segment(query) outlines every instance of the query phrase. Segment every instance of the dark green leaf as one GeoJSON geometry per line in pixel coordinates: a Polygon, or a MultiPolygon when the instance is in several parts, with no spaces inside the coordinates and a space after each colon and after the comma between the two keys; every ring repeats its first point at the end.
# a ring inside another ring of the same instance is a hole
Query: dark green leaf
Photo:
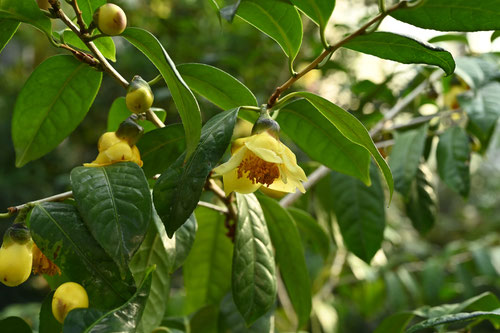
{"type": "Polygon", "coordinates": [[[464,197],[467,197],[470,187],[470,179],[469,170],[470,154],[469,139],[466,132],[461,127],[455,126],[454,127],[448,128],[440,137],[436,153],[439,174],[442,180],[451,188],[460,194],[464,197]]]}
{"type": "MultiPolygon", "coordinates": [[[[52,57],[40,64],[31,75],[18,96],[14,111],[12,122],[12,138],[16,152],[16,166],[20,167],[32,160],[39,158],[53,149],[73,131],[83,119],[91,106],[100,86],[102,74],[71,56],[62,55],[52,57]]],[[[25,4],[33,1],[20,1],[25,4]]]]}
{"type": "Polygon", "coordinates": [[[11,316],[0,320],[0,326],[2,329],[2,333],[32,333],[32,331],[30,327],[22,318],[18,317],[11,316]]]}
{"type": "Polygon", "coordinates": [[[335,6],[335,0],[291,0],[292,3],[303,12],[312,20],[318,25],[319,25],[322,32],[323,33],[331,16],[335,6]]]}
{"type": "Polygon", "coordinates": [[[402,313],[397,313],[385,318],[382,322],[373,333],[389,333],[387,332],[396,333],[403,333],[410,321],[414,318],[415,314],[412,312],[400,312],[402,313]]]}
{"type": "Polygon", "coordinates": [[[238,208],[238,218],[235,235],[232,270],[232,291],[235,304],[249,326],[265,314],[274,304],[276,296],[276,288],[275,266],[271,242],[262,210],[258,201],[253,194],[244,195],[236,193],[238,208]]]}
{"type": "Polygon", "coordinates": [[[496,30],[498,31],[494,31],[491,36],[490,39],[491,43],[492,42],[498,38],[499,36],[500,38],[500,30],[496,30]]]}
{"type": "Polygon", "coordinates": [[[172,273],[178,269],[183,265],[189,254],[193,246],[197,232],[198,225],[194,212],[188,219],[175,233],[175,259],[172,266],[170,273],[172,273]]]}
{"type": "Polygon", "coordinates": [[[210,119],[203,128],[201,139],[198,146],[193,154],[185,164],[183,155],[176,160],[160,177],[154,187],[153,195],[155,206],[166,228],[169,238],[187,220],[197,205],[208,175],[221,158],[230,142],[234,127],[237,117],[238,109],[234,109],[219,114],[210,119]]]}
{"type": "Polygon", "coordinates": [[[441,48],[433,46],[411,38],[393,33],[387,32],[375,32],[368,34],[360,35],[343,45],[346,48],[360,52],[376,56],[380,58],[391,60],[406,64],[413,64],[413,63],[434,65],[443,69],[447,75],[452,74],[455,68],[455,63],[451,54],[447,51],[441,48]]]}
{"type": "Polygon", "coordinates": [[[215,67],[203,64],[193,63],[184,64],[178,65],[177,68],[182,77],[191,89],[211,102],[218,106],[223,110],[227,110],[241,106],[257,106],[257,101],[254,95],[245,85],[229,74],[215,67]]]}
{"type": "Polygon", "coordinates": [[[439,35],[432,38],[428,40],[428,43],[451,42],[457,42],[469,45],[469,43],[466,35],[464,34],[442,34],[444,35],[439,35]]]}
{"type": "Polygon", "coordinates": [[[8,19],[16,21],[24,22],[32,25],[44,32],[47,36],[51,36],[51,23],[50,19],[41,12],[38,6],[35,1],[4,0],[0,1],[0,19],[8,19]]]}
{"type": "Polygon", "coordinates": [[[295,58],[300,48],[302,40],[302,24],[300,16],[295,8],[289,1],[275,0],[242,0],[237,11],[237,15],[276,41],[281,47],[291,61],[295,58]]]}
{"type": "Polygon", "coordinates": [[[496,30],[500,29],[500,22],[498,19],[498,9],[500,4],[498,0],[486,0],[476,3],[469,0],[456,0],[452,1],[446,0],[423,0],[418,5],[407,8],[394,11],[390,15],[399,20],[416,26],[422,28],[443,31],[469,31],[496,30]]]}
{"type": "Polygon", "coordinates": [[[302,99],[289,103],[280,110],[277,120],[282,130],[305,152],[314,160],[323,164],[333,170],[341,172],[355,177],[361,180],[366,184],[370,183],[369,173],[370,155],[368,151],[359,145],[346,138],[331,122],[325,121],[325,117],[312,105],[306,100],[302,99]]]}
{"type": "Polygon", "coordinates": [[[349,113],[331,102],[317,95],[307,92],[298,92],[287,95],[290,96],[297,95],[305,98],[319,110],[346,138],[368,150],[381,170],[383,174],[390,191],[390,198],[392,198],[394,184],[391,172],[386,162],[377,149],[366,129],[362,124],[362,123],[349,113]]]}
{"type": "Polygon", "coordinates": [[[395,142],[389,160],[395,183],[396,190],[406,197],[408,196],[412,182],[415,178],[425,146],[425,142],[427,135],[428,125],[424,124],[418,128],[399,133],[395,137],[395,142]]]}
{"type": "Polygon", "coordinates": [[[408,200],[405,204],[407,214],[416,230],[423,234],[424,234],[431,229],[435,222],[436,214],[436,195],[431,183],[431,175],[428,169],[422,165],[417,171],[416,177],[411,185],[408,200]]]}
{"type": "Polygon", "coordinates": [[[261,204],[272,243],[275,249],[276,260],[287,291],[298,318],[298,328],[305,326],[309,319],[312,306],[312,297],[309,277],[301,241],[299,233],[294,221],[285,209],[281,207],[278,202],[270,198],[262,196],[259,200],[261,204]]]}
{"type": "Polygon", "coordinates": [[[201,116],[198,104],[193,94],[181,77],[169,56],[156,37],[147,31],[137,28],[127,28],[121,35],[147,56],[158,69],[166,82],[179,112],[185,130],[186,138],[187,152],[186,159],[189,158],[196,148],[200,139],[201,127],[201,116]]]}
{"type": "Polygon", "coordinates": [[[220,306],[220,312],[221,324],[225,330],[224,332],[229,331],[233,333],[273,333],[274,329],[273,324],[272,309],[265,315],[260,318],[249,327],[247,327],[244,319],[238,311],[234,302],[232,294],[228,293],[223,299],[220,306]]]}
{"type": "Polygon", "coordinates": [[[147,227],[151,219],[152,209],[151,195],[147,181],[141,168],[133,162],[122,162],[102,167],[78,167],[73,169],[70,176],[74,196],[77,202],[79,210],[86,224],[97,241],[119,266],[122,273],[128,269],[128,263],[144,239],[147,227]]]}
{"type": "Polygon", "coordinates": [[[87,26],[91,23],[93,19],[93,15],[96,9],[103,5],[108,1],[105,0],[78,0],[78,4],[80,9],[81,10],[83,19],[87,26]]]}
{"type": "Polygon", "coordinates": [[[20,24],[18,21],[13,20],[9,20],[0,18],[0,53],[6,45],[10,40],[16,31],[20,24]]]}
{"type": "Polygon", "coordinates": [[[333,198],[331,203],[335,212],[342,236],[348,249],[368,264],[380,248],[382,243],[385,225],[384,192],[382,188],[377,169],[373,165],[370,169],[370,174],[372,181],[372,185],[368,187],[357,179],[338,173],[332,172],[330,183],[333,198]]]}
{"type": "Polygon", "coordinates": [[[192,315],[189,321],[189,328],[190,332],[195,333],[218,333],[218,315],[219,311],[218,306],[213,305],[209,305],[201,308],[192,315]]]}
{"type": "MultiPolygon", "coordinates": [[[[101,37],[92,41],[101,52],[104,56],[114,62],[116,61],[116,50],[115,45],[111,37],[101,37]]],[[[69,30],[64,30],[63,36],[64,42],[84,51],[90,52],[86,45],[81,40],[73,31],[69,30]]]]}
{"type": "Polygon", "coordinates": [[[150,292],[154,268],[148,269],[142,282],[137,291],[126,303],[119,307],[106,313],[102,313],[97,312],[93,309],[74,309],[69,313],[64,322],[63,333],[107,333],[112,332],[129,333],[134,333],[141,318],[150,292]]]}
{"type": "Polygon", "coordinates": [[[330,253],[330,241],[327,234],[314,218],[306,212],[294,207],[290,207],[288,210],[295,222],[299,230],[301,237],[302,237],[310,241],[310,242],[317,250],[322,256],[326,260],[330,253]]]}
{"type": "Polygon", "coordinates": [[[75,206],[61,203],[44,203],[34,207],[29,221],[32,238],[43,253],[59,267],[70,280],[79,283],[85,287],[91,300],[91,306],[100,309],[106,310],[122,304],[134,292],[134,283],[130,273],[122,281],[118,267],[93,238],[81,219],[75,206]]]}
{"type": "Polygon", "coordinates": [[[149,178],[164,171],[181,155],[185,148],[185,141],[184,132],[181,124],[173,124],[147,133],[141,138],[137,144],[141,154],[141,158],[144,163],[143,168],[145,175],[149,178]]]}
{"type": "Polygon", "coordinates": [[[52,312],[52,298],[55,291],[52,291],[45,297],[42,303],[39,316],[39,333],[51,333],[58,332],[62,331],[62,325],[55,318],[52,312]]]}
{"type": "MultiPolygon", "coordinates": [[[[113,103],[108,114],[107,125],[107,131],[112,132],[116,131],[119,127],[120,124],[132,114],[126,105],[125,97],[118,97],[113,103]]],[[[146,120],[139,120],[138,124],[144,128],[144,133],[147,133],[158,128],[151,122],[146,120]]],[[[161,121],[164,121],[166,117],[166,111],[161,109],[152,108],[153,112],[155,112],[158,117],[161,121]]],[[[142,149],[141,151],[141,157],[142,155],[142,149]]]]}
{"type": "Polygon", "coordinates": [[[417,332],[424,329],[429,328],[435,327],[448,324],[460,324],[464,327],[473,322],[481,321],[486,320],[495,321],[500,319],[500,312],[484,312],[476,311],[478,312],[466,313],[460,313],[445,315],[438,317],[429,319],[412,326],[405,333],[410,333],[417,332]]]}

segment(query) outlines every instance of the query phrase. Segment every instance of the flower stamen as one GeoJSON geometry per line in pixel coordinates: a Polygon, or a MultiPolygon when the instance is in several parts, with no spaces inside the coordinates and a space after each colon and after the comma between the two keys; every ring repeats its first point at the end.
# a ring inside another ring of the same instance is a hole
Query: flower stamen
{"type": "Polygon", "coordinates": [[[248,153],[245,157],[241,162],[237,168],[238,179],[243,177],[245,172],[246,173],[245,177],[252,181],[252,184],[259,183],[264,184],[268,186],[272,184],[274,180],[280,177],[280,172],[277,164],[265,161],[260,158],[252,153],[248,153]]]}

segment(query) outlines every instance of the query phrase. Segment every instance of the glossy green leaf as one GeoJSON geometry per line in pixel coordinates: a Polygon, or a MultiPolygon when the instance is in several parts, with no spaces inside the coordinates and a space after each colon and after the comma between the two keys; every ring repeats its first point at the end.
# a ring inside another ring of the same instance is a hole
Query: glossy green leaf
{"type": "Polygon", "coordinates": [[[37,67],[31,75],[18,96],[12,119],[12,138],[16,153],[16,166],[20,167],[32,160],[39,158],[53,149],[69,135],[79,124],[83,119],[91,106],[100,86],[102,74],[71,56],[61,55],[49,58],[37,67]]]}
{"type": "Polygon", "coordinates": [[[413,312],[400,312],[402,313],[397,313],[390,316],[386,317],[373,333],[385,333],[389,332],[394,333],[403,333],[405,329],[409,323],[415,316],[413,312]]]}
{"type": "Polygon", "coordinates": [[[424,234],[431,229],[435,222],[437,208],[435,191],[431,183],[431,178],[432,176],[427,168],[422,165],[417,171],[416,177],[411,185],[408,196],[408,200],[405,204],[407,214],[411,221],[414,228],[422,234],[424,234]]]}
{"type": "Polygon", "coordinates": [[[183,275],[186,292],[186,306],[187,312],[192,312],[206,305],[217,305],[224,296],[230,289],[231,265],[231,261],[233,250],[231,240],[226,236],[227,230],[224,225],[225,216],[218,212],[204,207],[198,207],[195,212],[198,223],[198,229],[195,241],[183,267],[183,275]]]}
{"type": "Polygon", "coordinates": [[[232,136],[237,117],[238,109],[234,109],[216,115],[209,120],[203,128],[200,143],[191,157],[184,163],[184,155],[178,158],[161,176],[156,183],[153,191],[154,203],[160,217],[165,225],[169,238],[187,220],[196,207],[200,197],[208,175],[221,158],[229,144],[232,136]]]}
{"type": "Polygon", "coordinates": [[[176,231],[174,235],[175,241],[175,259],[172,266],[170,274],[172,273],[181,267],[184,263],[189,255],[194,243],[196,237],[198,226],[195,214],[193,213],[183,225],[176,231]]]}
{"type": "Polygon", "coordinates": [[[106,313],[100,312],[93,309],[74,309],[69,313],[64,322],[63,333],[107,333],[111,332],[130,333],[134,333],[141,318],[145,307],[146,302],[150,293],[154,268],[150,268],[146,272],[144,279],[135,294],[125,303],[119,307],[106,313]]]}
{"type": "Polygon", "coordinates": [[[62,325],[55,318],[52,312],[52,300],[55,290],[53,290],[45,297],[42,303],[39,316],[39,333],[51,333],[58,332],[62,331],[62,325]]]}
{"type": "Polygon", "coordinates": [[[92,236],[82,220],[75,206],[61,203],[44,203],[35,206],[33,210],[29,221],[32,238],[43,253],[59,267],[70,280],[79,283],[85,287],[90,298],[92,307],[105,310],[115,307],[127,300],[133,294],[135,285],[129,272],[125,279],[121,279],[118,267],[111,258],[105,252],[92,236]]]}
{"type": "Polygon", "coordinates": [[[390,167],[393,174],[396,190],[406,197],[407,197],[412,183],[416,176],[423,152],[424,152],[425,142],[427,135],[428,125],[426,124],[416,129],[409,130],[399,133],[395,136],[395,141],[389,160],[390,167]]]}
{"type": "Polygon", "coordinates": [[[391,60],[406,64],[415,64],[413,63],[433,65],[437,66],[444,70],[447,75],[453,74],[455,67],[455,63],[451,54],[447,51],[441,48],[424,43],[415,39],[389,32],[375,32],[357,36],[342,46],[346,48],[379,57],[380,58],[391,60]]]}
{"type": "Polygon", "coordinates": [[[291,215],[296,224],[301,236],[310,242],[313,246],[322,256],[326,260],[330,253],[330,242],[329,238],[327,234],[314,218],[306,212],[300,209],[293,207],[287,209],[291,215]]]}
{"type": "Polygon", "coordinates": [[[274,327],[274,319],[272,315],[272,309],[265,315],[261,317],[250,326],[248,328],[244,319],[238,311],[234,302],[232,294],[228,293],[223,299],[220,305],[221,325],[220,330],[225,332],[240,333],[271,333],[275,332],[274,327]]]}
{"type": "Polygon", "coordinates": [[[78,167],[73,169],[70,176],[74,196],[83,219],[94,237],[103,248],[115,261],[123,272],[128,270],[128,263],[144,238],[152,215],[152,204],[149,186],[142,170],[138,165],[132,162],[122,162],[102,167],[78,167]]]}
{"type": "Polygon", "coordinates": [[[87,26],[91,23],[93,19],[93,15],[96,9],[103,5],[107,3],[107,1],[105,0],[78,0],[78,4],[80,9],[81,10],[83,19],[87,26]]]}
{"type": "MultiPolygon", "coordinates": [[[[116,131],[119,127],[120,124],[132,114],[126,105],[125,97],[119,97],[115,99],[110,109],[108,114],[107,125],[107,131],[112,132],[116,131]]],[[[151,122],[147,120],[139,120],[138,124],[144,128],[144,133],[147,133],[158,128],[151,122]]],[[[162,122],[166,119],[166,111],[162,109],[152,108],[155,113],[162,122]]],[[[142,157],[142,150],[141,155],[142,157]]]]}
{"type": "Polygon", "coordinates": [[[495,41],[499,36],[500,38],[500,30],[497,30],[493,32],[490,38],[491,43],[492,42],[495,41]]]}
{"type": "Polygon", "coordinates": [[[2,329],[2,333],[32,333],[32,329],[30,327],[22,318],[18,317],[11,316],[0,320],[0,326],[2,329]]]}
{"type": "Polygon", "coordinates": [[[471,323],[486,320],[494,321],[500,319],[500,312],[488,312],[476,311],[478,312],[466,313],[460,313],[444,315],[439,317],[428,319],[424,321],[412,326],[406,330],[406,333],[411,333],[420,331],[429,328],[438,327],[444,325],[451,324],[455,324],[454,328],[458,324],[462,324],[461,326],[466,326],[471,323]]]}
{"type": "Polygon", "coordinates": [[[323,164],[333,170],[341,172],[345,174],[353,176],[368,184],[370,183],[369,173],[370,155],[368,151],[359,145],[346,138],[331,122],[325,121],[324,115],[306,100],[302,99],[291,102],[280,109],[277,119],[282,131],[286,133],[310,158],[323,164]]]}
{"type": "MultiPolygon", "coordinates": [[[[114,62],[116,61],[116,50],[115,45],[111,37],[101,37],[92,41],[95,45],[101,52],[104,56],[114,62]]],[[[64,30],[63,36],[64,42],[84,51],[90,52],[86,45],[81,40],[73,31],[69,30],[64,30]]]]}
{"type": "Polygon", "coordinates": [[[258,201],[253,194],[244,195],[236,193],[238,208],[238,220],[236,224],[232,270],[232,291],[235,304],[249,326],[265,314],[273,305],[275,301],[277,288],[276,283],[274,258],[270,238],[262,210],[258,201]]]}
{"type": "Polygon", "coordinates": [[[390,198],[392,198],[394,184],[391,172],[386,162],[377,149],[365,127],[353,115],[327,100],[317,95],[307,92],[298,92],[286,95],[290,97],[295,96],[300,96],[305,98],[319,110],[323,115],[327,119],[347,138],[353,142],[365,148],[372,156],[383,174],[390,191],[390,198]]]}
{"type": "Polygon", "coordinates": [[[331,203],[335,212],[342,236],[345,244],[349,250],[365,262],[369,263],[381,246],[383,239],[385,224],[384,193],[376,168],[372,165],[370,173],[373,184],[369,187],[358,180],[342,174],[333,172],[331,175],[330,184],[332,196],[331,203]]]}
{"type": "Polygon", "coordinates": [[[496,30],[500,29],[500,22],[498,19],[498,8],[500,4],[499,0],[484,0],[476,3],[469,0],[456,0],[452,1],[446,0],[422,0],[418,5],[407,8],[394,11],[390,15],[399,20],[421,28],[443,31],[471,31],[496,30]]]}
{"type": "Polygon", "coordinates": [[[173,124],[147,133],[141,138],[137,144],[137,146],[141,154],[141,158],[144,164],[143,168],[145,175],[149,178],[166,170],[183,152],[185,148],[185,138],[183,129],[181,124],[173,124]]]}
{"type": "Polygon", "coordinates": [[[449,33],[451,34],[444,34],[433,37],[427,41],[429,42],[428,43],[451,42],[457,42],[469,45],[469,43],[466,35],[464,34],[455,34],[449,33]]]}
{"type": "Polygon", "coordinates": [[[18,21],[5,19],[0,18],[0,53],[10,40],[17,30],[20,24],[18,21]]]}
{"type": "Polygon", "coordinates": [[[279,203],[273,199],[264,196],[259,198],[271,239],[273,245],[275,249],[276,261],[279,267],[281,275],[291,302],[298,318],[298,328],[305,326],[309,319],[312,306],[312,296],[310,286],[311,283],[309,277],[301,241],[298,229],[294,221],[287,211],[281,207],[279,203]]]}
{"type": "Polygon", "coordinates": [[[180,75],[170,57],[158,40],[152,34],[145,30],[137,28],[128,28],[121,34],[125,38],[149,58],[153,64],[157,67],[167,84],[182,120],[185,132],[187,151],[186,160],[189,158],[196,148],[200,139],[201,129],[201,116],[198,104],[193,94],[180,75]]]}
{"type": "Polygon", "coordinates": [[[192,63],[178,65],[177,68],[182,77],[191,89],[198,94],[202,96],[222,109],[227,110],[241,106],[257,106],[257,101],[254,95],[245,85],[229,74],[215,67],[204,64],[192,63]]]}
{"type": "Polygon", "coordinates": [[[290,0],[294,5],[303,12],[314,22],[318,25],[323,33],[331,16],[335,7],[336,0],[290,0]]]}
{"type": "Polygon", "coordinates": [[[478,57],[468,56],[470,57],[460,57],[456,59],[457,67],[455,73],[471,88],[479,89],[483,86],[486,85],[495,79],[498,72],[498,66],[496,62],[486,56],[478,57]]]}
{"type": "Polygon", "coordinates": [[[4,0],[0,1],[0,19],[8,19],[16,21],[24,22],[32,25],[44,32],[47,36],[51,36],[51,22],[49,18],[44,14],[40,10],[38,6],[35,1],[4,0]]]}
{"type": "Polygon", "coordinates": [[[168,251],[166,245],[169,241],[162,223],[157,214],[153,214],[153,218],[148,228],[148,231],[144,240],[131,261],[129,267],[138,286],[144,278],[149,267],[155,265],[156,269],[152,274],[152,282],[149,296],[146,302],[142,318],[137,328],[137,332],[149,333],[160,324],[166,309],[170,291],[170,273],[174,259],[174,253],[168,251]]]}
{"type": "Polygon", "coordinates": [[[470,189],[470,179],[469,170],[470,154],[469,139],[465,130],[458,126],[454,126],[447,129],[440,137],[436,153],[439,174],[442,180],[451,188],[460,194],[464,197],[467,197],[470,189]]]}
{"type": "Polygon", "coordinates": [[[242,0],[237,11],[238,16],[270,37],[278,43],[291,61],[295,58],[300,48],[302,40],[302,24],[300,16],[295,8],[289,1],[275,0],[242,0]]]}

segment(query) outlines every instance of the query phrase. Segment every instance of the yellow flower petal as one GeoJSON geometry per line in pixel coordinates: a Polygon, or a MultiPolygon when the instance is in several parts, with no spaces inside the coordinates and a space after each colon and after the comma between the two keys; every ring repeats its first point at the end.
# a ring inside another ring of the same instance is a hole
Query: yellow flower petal
{"type": "Polygon", "coordinates": [[[127,142],[122,141],[110,147],[106,150],[103,153],[109,158],[112,163],[120,161],[130,161],[132,158],[132,150],[130,146],[127,142]]]}
{"type": "Polygon", "coordinates": [[[228,161],[213,169],[216,175],[223,175],[232,170],[237,168],[243,159],[248,150],[247,151],[246,147],[242,147],[241,149],[237,150],[237,151],[228,161]]]}
{"type": "Polygon", "coordinates": [[[307,181],[307,177],[301,167],[297,165],[296,158],[295,154],[291,151],[288,147],[284,146],[284,153],[282,156],[284,164],[289,174],[294,178],[296,178],[302,181],[307,181]]]}
{"type": "Polygon", "coordinates": [[[253,184],[251,180],[246,177],[238,178],[237,169],[233,169],[223,175],[224,190],[227,197],[233,191],[244,194],[253,193],[263,185],[258,183],[253,184]]]}
{"type": "Polygon", "coordinates": [[[112,146],[122,141],[121,139],[117,137],[115,132],[106,132],[99,138],[98,145],[98,151],[101,152],[106,150],[112,146]]]}

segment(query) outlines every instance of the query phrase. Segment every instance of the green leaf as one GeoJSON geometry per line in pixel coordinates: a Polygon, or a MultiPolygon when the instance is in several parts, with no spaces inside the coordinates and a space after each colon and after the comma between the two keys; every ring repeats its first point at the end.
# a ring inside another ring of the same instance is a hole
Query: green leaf
{"type": "MultiPolygon", "coordinates": [[[[100,86],[102,74],[85,64],[80,62],[71,56],[62,55],[49,58],[37,67],[25,84],[18,96],[12,119],[12,138],[16,153],[16,166],[20,167],[44,155],[53,149],[69,135],[79,124],[83,119],[91,106],[100,86]]],[[[20,1],[24,4],[32,1],[20,1]]]]}
{"type": "Polygon", "coordinates": [[[195,214],[193,213],[183,225],[174,233],[175,237],[175,259],[172,266],[170,273],[172,273],[181,267],[184,263],[189,255],[194,243],[197,232],[198,226],[195,214]]]}
{"type": "MultiPolygon", "coordinates": [[[[107,132],[113,132],[118,130],[120,124],[132,114],[126,105],[125,97],[118,97],[113,103],[108,114],[107,125],[107,132]]],[[[139,120],[138,124],[144,128],[144,134],[157,129],[157,127],[151,122],[147,120],[139,120]]],[[[164,121],[166,117],[166,111],[162,109],[152,108],[161,121],[164,121]]]]}
{"type": "Polygon", "coordinates": [[[310,242],[318,252],[322,255],[323,259],[327,259],[330,253],[330,241],[328,236],[323,229],[313,217],[304,211],[294,207],[290,207],[288,210],[296,224],[301,236],[302,237],[310,241],[310,242]]]}
{"type": "Polygon", "coordinates": [[[389,332],[394,333],[403,333],[410,321],[414,318],[415,314],[412,312],[402,312],[400,313],[396,313],[384,319],[374,332],[375,333],[385,333],[389,332]]]}
{"type": "Polygon", "coordinates": [[[5,19],[23,22],[30,24],[41,30],[43,32],[48,36],[51,36],[51,20],[46,16],[40,10],[38,6],[35,1],[4,0],[0,1],[0,19],[5,19]]]}
{"type": "Polygon", "coordinates": [[[469,139],[467,133],[461,127],[455,126],[447,129],[440,137],[436,153],[439,174],[442,180],[451,188],[460,194],[464,197],[467,197],[470,189],[470,179],[469,170],[470,154],[469,139]]]}
{"type": "Polygon", "coordinates": [[[225,216],[219,212],[203,207],[198,207],[195,212],[198,223],[198,229],[195,241],[183,267],[183,275],[186,292],[186,306],[187,312],[192,312],[206,305],[217,305],[224,296],[230,290],[231,264],[231,259],[233,250],[231,241],[226,235],[227,230],[224,225],[225,216]]]}
{"type": "Polygon", "coordinates": [[[197,205],[207,178],[210,172],[222,157],[230,142],[234,127],[237,119],[238,109],[233,109],[216,115],[209,120],[203,128],[200,142],[195,151],[185,164],[183,155],[163,173],[154,186],[153,193],[154,203],[160,217],[165,225],[169,238],[187,220],[197,205]]]}
{"type": "Polygon", "coordinates": [[[185,132],[187,151],[186,160],[189,158],[196,148],[200,139],[201,127],[201,116],[198,104],[193,94],[180,75],[170,57],[158,40],[152,34],[145,30],[137,28],[127,28],[121,35],[148,57],[160,72],[166,82],[181,117],[185,132]]]}
{"type": "MultiPolygon", "coordinates": [[[[115,45],[111,37],[101,37],[92,41],[101,52],[104,56],[114,62],[116,61],[116,50],[115,45]]],[[[69,30],[65,30],[63,33],[64,42],[84,51],[90,52],[85,44],[73,31],[69,30]]]]}
{"type": "Polygon", "coordinates": [[[466,45],[470,45],[469,44],[466,34],[443,34],[434,37],[428,40],[428,43],[449,42],[458,42],[466,45]]]}
{"type": "Polygon", "coordinates": [[[499,36],[500,38],[500,30],[496,30],[498,31],[494,31],[491,36],[490,39],[491,42],[494,42],[499,36]]]}
{"type": "Polygon", "coordinates": [[[480,57],[460,57],[456,59],[457,67],[455,73],[461,78],[462,78],[469,87],[479,89],[496,79],[499,71],[498,64],[492,59],[486,56],[480,57]]]}
{"type": "Polygon", "coordinates": [[[2,329],[2,333],[32,333],[32,329],[30,327],[22,318],[18,317],[11,316],[0,320],[0,326],[2,329]]]}
{"type": "Polygon", "coordinates": [[[235,304],[249,326],[265,314],[274,304],[277,290],[276,283],[274,257],[267,227],[259,202],[253,194],[244,195],[236,193],[238,208],[238,220],[236,224],[232,270],[232,291],[235,304]]]}
{"type": "Polygon", "coordinates": [[[85,287],[94,307],[98,309],[106,310],[117,306],[127,300],[132,294],[135,286],[130,273],[123,280],[120,276],[118,267],[99,245],[84,224],[75,206],[61,203],[45,203],[36,205],[31,214],[29,222],[32,238],[43,253],[58,266],[70,280],[79,283],[85,287]]]}
{"type": "Polygon", "coordinates": [[[201,308],[193,314],[189,320],[189,330],[192,332],[215,333],[219,333],[218,326],[218,317],[219,311],[218,306],[212,305],[201,308]]]}
{"type": "Polygon", "coordinates": [[[242,0],[237,11],[238,16],[270,37],[278,43],[289,58],[291,63],[296,56],[300,48],[302,40],[302,24],[300,16],[295,8],[289,1],[275,0],[242,0]]]}
{"type": "Polygon", "coordinates": [[[144,279],[136,292],[126,303],[119,307],[106,313],[99,312],[92,309],[74,309],[69,313],[64,322],[63,333],[106,333],[111,332],[130,333],[134,333],[141,318],[150,292],[154,268],[150,268],[146,273],[144,279]]]}
{"type": "Polygon", "coordinates": [[[55,318],[52,312],[52,300],[55,290],[53,290],[45,297],[42,303],[39,316],[39,333],[49,333],[58,332],[62,331],[62,325],[55,318]]]}
{"type": "Polygon", "coordinates": [[[145,305],[143,316],[137,328],[138,332],[149,333],[161,323],[166,307],[170,290],[170,273],[174,258],[174,253],[168,252],[165,245],[169,240],[163,225],[157,214],[153,214],[153,220],[150,224],[145,238],[140,247],[132,259],[129,266],[137,285],[143,280],[149,267],[155,265],[156,269],[152,274],[152,281],[150,293],[145,305]]]}
{"type": "Polygon", "coordinates": [[[232,294],[228,293],[223,299],[220,305],[221,323],[222,327],[219,328],[221,332],[244,333],[271,333],[275,332],[274,329],[272,313],[273,313],[272,309],[265,315],[261,317],[248,328],[244,319],[238,311],[234,302],[232,294]]]}
{"type": "Polygon", "coordinates": [[[275,249],[276,260],[287,291],[298,318],[298,328],[305,326],[308,322],[312,306],[312,297],[308,272],[305,259],[304,252],[298,229],[294,221],[287,211],[276,201],[270,198],[264,196],[259,198],[271,239],[273,245],[275,249]]]}
{"type": "Polygon", "coordinates": [[[140,151],[143,162],[143,170],[147,178],[149,178],[164,171],[181,155],[185,148],[185,141],[184,132],[181,124],[173,124],[165,127],[157,129],[147,133],[141,138],[137,144],[137,146],[140,151]]]}
{"type": "Polygon", "coordinates": [[[422,0],[418,5],[394,11],[390,15],[399,20],[421,28],[443,31],[468,31],[472,32],[476,31],[495,30],[500,29],[500,23],[498,19],[498,7],[500,4],[498,0],[485,0],[477,3],[466,0],[456,0],[452,1],[446,0],[422,0]]]}
{"type": "Polygon", "coordinates": [[[466,313],[460,313],[444,315],[439,317],[429,319],[412,326],[406,330],[406,333],[410,333],[417,332],[424,329],[429,328],[450,324],[455,324],[454,326],[456,329],[456,324],[460,324],[464,327],[473,322],[477,323],[478,321],[489,320],[493,322],[500,319],[500,313],[495,311],[491,312],[486,312],[476,311],[478,312],[466,313]]]}
{"type": "Polygon", "coordinates": [[[20,24],[18,21],[13,20],[1,19],[0,17],[0,53],[10,40],[17,30],[20,24]]]}
{"type": "Polygon", "coordinates": [[[394,178],[396,190],[406,197],[408,196],[412,182],[415,178],[425,146],[425,142],[427,135],[428,125],[424,124],[418,128],[399,133],[395,137],[395,142],[390,157],[389,162],[394,178]]]}
{"type": "Polygon", "coordinates": [[[81,10],[83,19],[87,26],[93,21],[93,15],[96,9],[103,5],[107,3],[107,1],[105,0],[78,0],[78,4],[80,9],[81,10]]]}
{"type": "Polygon", "coordinates": [[[182,77],[191,89],[198,94],[202,96],[222,109],[227,110],[241,106],[257,106],[257,101],[254,95],[245,85],[229,74],[215,67],[203,64],[192,63],[178,65],[177,68],[182,77]]]}
{"type": "Polygon", "coordinates": [[[351,177],[338,173],[332,172],[330,180],[330,185],[333,199],[331,203],[336,214],[337,220],[344,242],[349,250],[365,262],[369,263],[373,257],[380,248],[383,240],[385,225],[384,192],[378,175],[378,171],[372,165],[370,173],[373,184],[369,187],[358,180],[351,177]]]}
{"type": "Polygon", "coordinates": [[[282,131],[286,133],[310,158],[323,164],[329,168],[357,178],[367,184],[370,183],[369,173],[370,155],[368,151],[345,137],[331,122],[325,121],[324,115],[306,100],[301,99],[291,102],[280,109],[277,119],[282,131]]]}
{"type": "Polygon", "coordinates": [[[373,33],[356,36],[355,38],[343,45],[346,48],[379,57],[380,58],[391,60],[406,64],[412,64],[416,63],[421,64],[435,65],[443,69],[447,75],[453,74],[455,67],[455,63],[451,54],[447,51],[441,48],[404,36],[388,32],[373,32],[373,33]]]}
{"type": "Polygon", "coordinates": [[[359,120],[358,120],[348,112],[327,100],[317,95],[307,92],[297,92],[287,95],[289,97],[296,96],[300,96],[305,98],[319,110],[323,115],[327,119],[347,138],[353,142],[365,148],[372,156],[383,174],[390,191],[390,198],[392,198],[394,184],[391,172],[386,162],[377,149],[366,129],[359,120]]]}
{"type": "Polygon", "coordinates": [[[423,165],[417,170],[416,178],[411,185],[410,191],[408,196],[408,200],[405,204],[407,215],[410,219],[414,228],[422,234],[424,234],[431,229],[435,222],[437,208],[436,201],[436,195],[433,187],[431,183],[431,178],[432,176],[428,169],[423,165]]]}
{"type": "Polygon", "coordinates": [[[336,0],[290,0],[294,5],[303,12],[314,22],[320,27],[321,33],[323,33],[332,14],[335,6],[336,0]]]}
{"type": "Polygon", "coordinates": [[[132,162],[122,162],[102,167],[77,167],[72,170],[70,176],[74,196],[83,219],[97,241],[118,265],[122,273],[128,270],[128,263],[144,239],[147,227],[151,219],[152,209],[150,190],[142,169],[136,164],[132,162]]]}

